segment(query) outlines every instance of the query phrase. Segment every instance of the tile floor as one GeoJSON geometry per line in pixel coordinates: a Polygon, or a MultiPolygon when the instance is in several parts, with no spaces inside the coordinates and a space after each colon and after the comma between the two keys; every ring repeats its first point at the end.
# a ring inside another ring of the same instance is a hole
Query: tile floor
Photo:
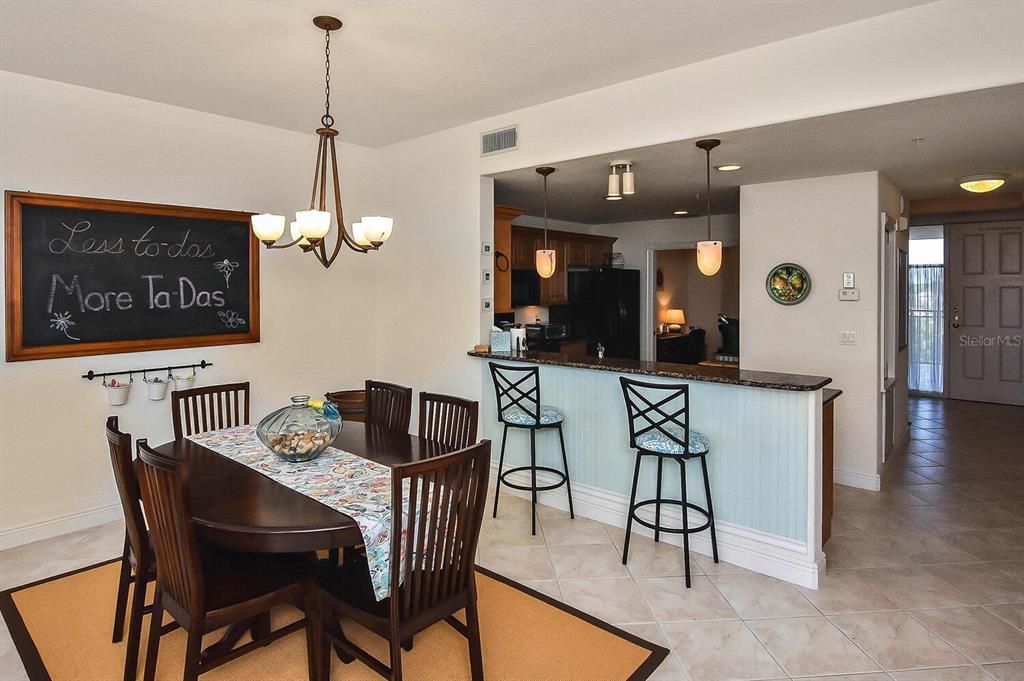
{"type": "MultiPolygon", "coordinates": [[[[806,590],[695,554],[693,589],[684,589],[681,549],[634,536],[628,568],[620,564],[622,530],[582,518],[570,521],[562,511],[540,506],[538,536],[530,536],[528,502],[503,494],[498,519],[485,518],[479,563],[673,650],[652,681],[798,678],[840,681],[1024,681],[1024,409],[918,398],[911,403],[912,439],[886,462],[881,493],[837,486],[833,537],[826,547],[829,569],[818,591],[806,590]]],[[[121,549],[122,529],[116,523],[0,553],[0,589],[112,557],[121,549]]],[[[0,681],[22,681],[24,673],[5,629],[0,631],[0,681]]]]}

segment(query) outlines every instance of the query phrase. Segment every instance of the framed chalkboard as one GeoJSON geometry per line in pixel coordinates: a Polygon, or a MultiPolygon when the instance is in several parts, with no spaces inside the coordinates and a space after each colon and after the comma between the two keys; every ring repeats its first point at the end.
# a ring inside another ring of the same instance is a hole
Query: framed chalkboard
{"type": "Polygon", "coordinates": [[[6,360],[14,361],[254,342],[259,342],[259,246],[248,225],[251,213],[8,191],[6,197],[6,360]]]}

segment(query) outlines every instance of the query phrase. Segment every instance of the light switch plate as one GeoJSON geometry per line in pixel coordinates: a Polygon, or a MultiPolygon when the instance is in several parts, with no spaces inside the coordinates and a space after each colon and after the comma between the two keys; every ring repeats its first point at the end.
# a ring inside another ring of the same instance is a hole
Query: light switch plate
{"type": "Polygon", "coordinates": [[[484,268],[481,272],[481,283],[484,285],[488,285],[492,284],[492,271],[488,268],[484,268]]]}
{"type": "Polygon", "coordinates": [[[493,298],[485,298],[481,300],[481,312],[487,313],[493,310],[493,298]]]}
{"type": "Polygon", "coordinates": [[[838,299],[841,301],[859,301],[859,289],[855,288],[843,288],[838,290],[838,299]]]}
{"type": "Polygon", "coordinates": [[[855,272],[843,272],[843,288],[850,289],[855,288],[855,272]]]}
{"type": "Polygon", "coordinates": [[[493,242],[489,241],[482,241],[481,246],[481,254],[484,256],[491,256],[493,253],[493,242]]]}

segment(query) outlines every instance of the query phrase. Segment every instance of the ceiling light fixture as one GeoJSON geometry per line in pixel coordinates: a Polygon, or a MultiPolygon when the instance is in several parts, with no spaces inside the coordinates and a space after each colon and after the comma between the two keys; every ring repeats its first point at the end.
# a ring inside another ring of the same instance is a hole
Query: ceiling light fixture
{"type": "Polygon", "coordinates": [[[544,248],[536,251],[535,264],[538,273],[541,277],[546,279],[552,277],[556,269],[556,251],[548,248],[547,230],[548,228],[548,176],[555,172],[555,167],[537,167],[535,171],[543,177],[544,191],[544,248]]]}
{"type": "Polygon", "coordinates": [[[724,172],[729,172],[738,170],[744,167],[740,164],[734,163],[728,163],[715,166],[716,170],[724,172]]]}
{"type": "Polygon", "coordinates": [[[617,160],[609,163],[611,170],[608,180],[608,190],[605,199],[612,201],[620,200],[625,196],[629,196],[635,194],[635,176],[632,170],[630,161],[617,160]],[[621,170],[621,177],[617,172],[621,170]]]}
{"type": "Polygon", "coordinates": [[[330,44],[331,32],[342,28],[342,20],[328,16],[318,16],[313,19],[313,25],[325,32],[325,112],[321,119],[322,127],[316,130],[319,140],[309,209],[295,212],[296,220],[290,223],[291,242],[278,244],[285,231],[285,217],[271,214],[254,215],[251,219],[252,229],[257,238],[269,248],[286,248],[298,245],[303,252],[312,252],[324,268],[329,268],[337,258],[343,243],[353,251],[363,253],[377,249],[390,238],[393,227],[393,218],[379,216],[363,217],[361,222],[352,224],[352,236],[346,229],[344,224],[335,139],[338,133],[333,127],[334,120],[330,112],[330,44]],[[324,243],[331,226],[332,214],[327,208],[328,172],[328,157],[330,164],[330,180],[333,186],[334,210],[337,232],[335,244],[329,255],[324,243]]]}
{"type": "Polygon", "coordinates": [[[673,212],[674,215],[681,216],[688,215],[690,211],[686,210],[677,210],[673,212]]]}
{"type": "Polygon", "coordinates": [[[696,142],[696,146],[704,151],[706,155],[706,202],[707,224],[707,240],[697,242],[697,262],[699,270],[706,276],[713,276],[720,270],[722,259],[722,242],[711,240],[711,175],[710,152],[722,143],[717,139],[705,139],[696,142]]]}
{"type": "Polygon", "coordinates": [[[974,193],[986,193],[997,189],[1003,185],[1009,176],[1002,173],[989,173],[985,174],[979,174],[960,177],[957,181],[960,187],[965,190],[974,193]]]}

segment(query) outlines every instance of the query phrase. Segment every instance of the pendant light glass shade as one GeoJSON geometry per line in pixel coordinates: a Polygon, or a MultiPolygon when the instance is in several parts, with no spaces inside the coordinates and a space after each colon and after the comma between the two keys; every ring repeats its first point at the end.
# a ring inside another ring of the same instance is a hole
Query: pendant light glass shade
{"type": "Polygon", "coordinates": [[[621,175],[622,195],[631,195],[635,194],[635,176],[631,169],[626,171],[621,175]]]}
{"type": "Polygon", "coordinates": [[[556,270],[556,251],[549,249],[536,250],[536,258],[535,262],[537,271],[540,277],[546,279],[552,277],[556,270]]]}
{"type": "Polygon", "coordinates": [[[331,213],[326,211],[314,210],[296,211],[296,221],[301,234],[309,240],[319,240],[326,236],[330,228],[331,218],[331,213]]]}
{"type": "Polygon", "coordinates": [[[608,190],[606,198],[608,200],[621,200],[622,197],[620,191],[620,176],[613,171],[608,178],[608,190]]]}
{"type": "Polygon", "coordinates": [[[706,276],[713,276],[719,271],[722,261],[722,241],[701,241],[697,243],[697,262],[699,271],[706,276]]]}
{"type": "Polygon", "coordinates": [[[265,214],[260,214],[251,216],[251,222],[253,231],[257,238],[262,242],[273,242],[280,238],[284,233],[285,229],[285,216],[281,215],[265,214]]]}

